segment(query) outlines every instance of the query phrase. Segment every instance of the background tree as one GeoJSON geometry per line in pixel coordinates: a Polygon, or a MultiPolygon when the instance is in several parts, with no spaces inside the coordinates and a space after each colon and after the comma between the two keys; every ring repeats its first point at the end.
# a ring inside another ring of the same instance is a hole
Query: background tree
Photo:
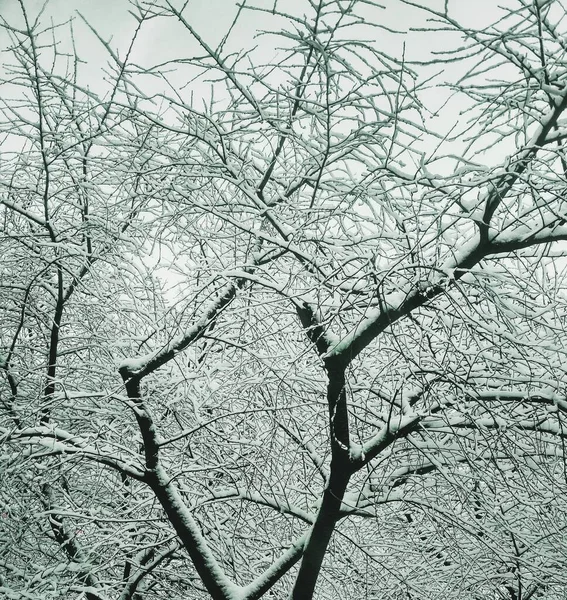
{"type": "Polygon", "coordinates": [[[370,1],[323,0],[286,6],[242,5],[219,45],[197,32],[187,5],[166,1],[132,3],[132,37],[121,53],[85,20],[70,24],[21,1],[19,15],[4,23],[6,42],[0,185],[3,224],[1,274],[2,435],[1,590],[7,597],[117,599],[208,597],[217,599],[298,598],[561,598],[565,587],[565,458],[564,277],[565,205],[564,111],[567,106],[563,3],[512,1],[490,13],[491,24],[460,24],[453,4],[398,2],[384,9],[370,1]],[[108,56],[104,82],[86,80],[75,28],[89,32],[108,56]],[[186,39],[189,50],[181,59],[136,54],[162,25],[170,39],[186,39]],[[401,12],[420,27],[404,48],[390,22],[401,12]],[[415,52],[411,39],[442,39],[443,54],[415,52]],[[258,45],[233,42],[258,17],[258,45]]]}

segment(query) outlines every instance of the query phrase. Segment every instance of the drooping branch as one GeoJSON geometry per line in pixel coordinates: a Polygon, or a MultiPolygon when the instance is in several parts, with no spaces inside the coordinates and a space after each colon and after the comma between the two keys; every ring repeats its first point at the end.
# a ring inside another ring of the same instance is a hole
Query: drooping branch
{"type": "Polygon", "coordinates": [[[0,434],[4,441],[19,440],[23,444],[28,444],[42,448],[45,452],[29,454],[38,458],[42,456],[63,455],[75,456],[79,458],[83,458],[109,467],[116,471],[139,481],[143,481],[144,476],[143,472],[137,469],[128,461],[117,458],[111,454],[104,455],[79,436],[70,433],[62,429],[48,426],[39,426],[30,428],[16,429],[0,428],[0,434]]]}

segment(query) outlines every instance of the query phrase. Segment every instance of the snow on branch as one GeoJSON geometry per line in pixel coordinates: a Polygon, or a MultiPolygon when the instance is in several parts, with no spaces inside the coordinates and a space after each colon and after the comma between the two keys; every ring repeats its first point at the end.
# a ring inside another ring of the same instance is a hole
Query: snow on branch
{"type": "Polygon", "coordinates": [[[232,300],[236,295],[239,283],[228,283],[218,294],[200,319],[182,335],[174,339],[163,348],[145,355],[125,359],[120,364],[118,369],[123,378],[127,380],[135,377],[139,380],[168,362],[192,343],[201,337],[211,322],[232,300]]]}
{"type": "Polygon", "coordinates": [[[6,428],[0,427],[0,435],[5,441],[18,440],[22,443],[36,445],[45,449],[48,454],[67,455],[73,455],[83,457],[103,465],[108,466],[124,474],[141,481],[145,475],[131,464],[113,456],[101,454],[98,450],[80,437],[72,434],[62,429],[48,426],[38,426],[27,428],[10,430],[6,428]]]}

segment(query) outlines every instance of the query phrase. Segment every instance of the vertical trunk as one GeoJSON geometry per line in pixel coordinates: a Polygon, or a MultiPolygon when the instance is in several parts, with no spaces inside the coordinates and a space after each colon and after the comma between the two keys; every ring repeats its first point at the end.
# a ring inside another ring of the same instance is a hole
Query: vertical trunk
{"type": "Polygon", "coordinates": [[[315,522],[312,527],[305,549],[300,567],[291,596],[292,600],[308,600],[312,598],[325,554],[337,521],[340,515],[340,508],[350,476],[348,457],[337,460],[333,459],[331,466],[331,473],[328,485],[324,492],[322,502],[315,522]]]}
{"type": "Polygon", "coordinates": [[[345,384],[345,371],[347,364],[342,357],[326,358],[325,366],[329,379],[327,390],[327,398],[329,409],[329,430],[332,455],[329,480],[323,496],[320,508],[306,544],[302,560],[291,596],[292,600],[311,600],[325,555],[333,532],[340,515],[340,508],[352,471],[348,450],[349,446],[349,429],[347,403],[345,384]]]}

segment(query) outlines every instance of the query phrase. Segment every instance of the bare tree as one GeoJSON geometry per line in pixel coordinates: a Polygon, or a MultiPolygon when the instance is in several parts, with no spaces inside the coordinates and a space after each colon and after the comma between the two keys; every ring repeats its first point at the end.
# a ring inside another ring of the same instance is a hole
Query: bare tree
{"type": "Polygon", "coordinates": [[[401,1],[382,7],[370,0],[319,0],[288,8],[280,2],[237,5],[227,33],[215,44],[195,28],[188,4],[163,0],[131,3],[132,35],[124,53],[84,19],[60,23],[21,0],[19,16],[2,24],[8,37],[2,105],[0,307],[2,482],[0,486],[0,591],[12,598],[85,598],[89,600],[206,597],[222,600],[277,598],[561,598],[565,587],[567,465],[563,424],[567,408],[564,331],[567,300],[564,275],[567,75],[563,1],[510,0],[490,13],[491,24],[475,27],[457,18],[457,4],[401,1]],[[188,55],[149,61],[136,51],[162,25],[172,39],[188,39],[188,55]],[[96,41],[108,57],[104,81],[96,86],[84,76],[77,30],[96,41]],[[235,45],[234,35],[253,22],[261,23],[249,46],[235,45]],[[414,39],[443,40],[443,52],[415,52],[414,39]],[[416,27],[405,39],[391,21],[402,11],[416,27]]]}

